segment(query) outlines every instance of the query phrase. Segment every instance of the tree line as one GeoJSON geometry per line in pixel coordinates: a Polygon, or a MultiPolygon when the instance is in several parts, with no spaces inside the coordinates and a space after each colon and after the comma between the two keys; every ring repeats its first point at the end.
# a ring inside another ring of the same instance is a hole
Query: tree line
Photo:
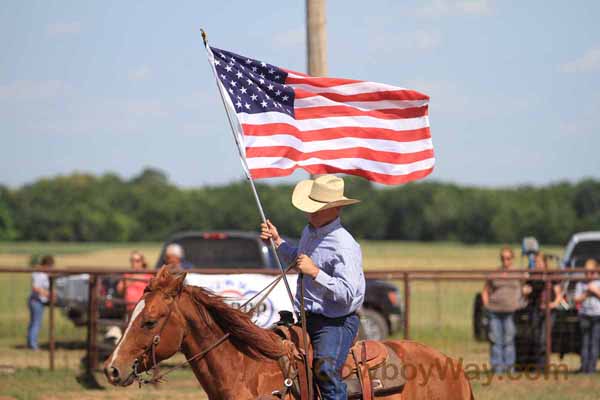
{"type": "MultiPolygon", "coordinates": [[[[0,186],[0,240],[43,241],[163,241],[172,233],[184,230],[217,230],[224,229],[257,230],[259,216],[248,183],[244,181],[231,183],[227,185],[196,188],[180,188],[171,183],[163,172],[155,169],[146,169],[132,179],[126,180],[114,174],[101,175],[75,174],[44,179],[15,189],[0,186]]],[[[600,181],[589,179],[574,183],[557,183],[541,187],[525,186],[510,188],[483,188],[428,181],[387,188],[376,187],[361,178],[345,177],[347,196],[362,199],[362,203],[343,210],[344,222],[357,238],[430,241],[443,240],[476,243],[515,242],[528,235],[536,236],[543,244],[564,244],[572,233],[585,230],[600,230],[600,181]]],[[[289,236],[299,236],[306,220],[301,213],[293,208],[290,201],[293,185],[267,185],[258,183],[257,188],[268,216],[289,236]]]]}

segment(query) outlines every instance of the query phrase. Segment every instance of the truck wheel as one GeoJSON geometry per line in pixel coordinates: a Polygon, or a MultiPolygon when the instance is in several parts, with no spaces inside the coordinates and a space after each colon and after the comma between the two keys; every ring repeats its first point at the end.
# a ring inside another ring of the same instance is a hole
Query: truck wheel
{"type": "Polygon", "coordinates": [[[383,340],[387,338],[389,334],[389,329],[386,321],[377,311],[370,309],[364,308],[359,311],[360,318],[359,337],[362,339],[383,340]]]}

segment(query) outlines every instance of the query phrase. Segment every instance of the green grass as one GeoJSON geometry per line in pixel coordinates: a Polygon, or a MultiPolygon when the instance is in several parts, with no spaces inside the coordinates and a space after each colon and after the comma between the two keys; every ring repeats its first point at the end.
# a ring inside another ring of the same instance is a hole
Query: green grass
{"type": "Polygon", "coordinates": [[[11,373],[0,374],[0,396],[7,396],[11,398],[22,400],[34,400],[42,398],[46,400],[55,399],[67,399],[80,400],[91,399],[134,400],[152,400],[176,398],[184,400],[205,399],[201,392],[199,385],[194,381],[190,380],[190,371],[177,371],[169,376],[169,382],[155,386],[145,386],[138,388],[135,384],[126,388],[119,388],[110,386],[94,385],[104,381],[104,377],[99,374],[94,375],[95,381],[77,374],[71,369],[58,369],[52,372],[41,368],[24,368],[11,373]]]}
{"type": "MultiPolygon", "coordinates": [[[[393,241],[361,241],[365,268],[370,269],[396,268],[411,269],[488,269],[498,267],[498,253],[501,245],[466,245],[449,242],[415,242],[393,241]]],[[[552,246],[548,246],[543,249],[550,254],[562,255],[563,248],[552,246]]],[[[524,265],[525,259],[517,258],[516,266],[524,265]]],[[[512,245],[516,255],[520,253],[518,245],[512,245]]]]}
{"type": "MultiPolygon", "coordinates": [[[[135,388],[100,390],[88,390],[76,380],[84,350],[60,347],[57,353],[57,371],[52,373],[46,370],[48,364],[47,351],[33,352],[22,349],[28,317],[26,300],[29,290],[29,274],[0,274],[0,346],[0,365],[17,366],[16,374],[0,375],[0,394],[24,399],[51,398],[95,399],[112,398],[191,398],[199,393],[197,384],[190,371],[177,372],[177,378],[163,385],[159,389],[149,388],[140,391],[135,388]]],[[[488,343],[475,342],[472,336],[471,317],[473,296],[481,289],[482,282],[447,281],[443,282],[417,281],[411,283],[411,338],[437,348],[444,353],[463,360],[464,365],[476,365],[480,368],[486,367],[489,357],[488,343]]],[[[450,243],[377,242],[362,242],[365,269],[397,268],[412,269],[455,268],[478,269],[493,268],[497,265],[499,245],[481,245],[469,246],[450,243]]],[[[31,244],[23,243],[13,244],[1,243],[0,248],[0,266],[25,260],[30,252],[42,250],[56,254],[59,266],[104,265],[108,268],[127,265],[128,252],[139,248],[146,253],[150,262],[154,261],[160,248],[159,243],[113,245],[100,243],[84,244],[31,244]]],[[[598,377],[588,377],[570,374],[555,380],[535,379],[497,380],[489,384],[485,374],[472,380],[476,398],[490,400],[525,398],[530,399],[572,399],[579,400],[597,398],[600,388],[598,377]]],[[[85,329],[75,328],[57,309],[57,340],[68,343],[84,343],[85,329]]],[[[572,370],[578,367],[578,357],[570,355],[562,361],[553,356],[553,363],[563,362],[572,370]]],[[[47,320],[42,331],[41,344],[47,340],[47,320]]],[[[561,248],[545,248],[548,253],[561,254],[561,248]]]]}

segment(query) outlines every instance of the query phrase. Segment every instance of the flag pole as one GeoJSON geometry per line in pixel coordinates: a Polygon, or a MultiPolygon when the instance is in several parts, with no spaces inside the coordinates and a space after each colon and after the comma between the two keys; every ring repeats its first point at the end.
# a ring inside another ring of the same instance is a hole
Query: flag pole
{"type": "MultiPolygon", "coordinates": [[[[266,216],[255,185],[251,177],[248,166],[246,162],[245,156],[240,138],[236,133],[229,108],[227,106],[226,102],[214,65],[211,61],[209,56],[209,63],[214,74],[218,90],[226,112],[227,117],[231,130],[240,158],[243,170],[247,180],[249,181],[252,192],[257,205],[262,222],[266,224],[267,222],[266,216]]],[[[294,297],[291,291],[289,283],[285,271],[278,255],[277,248],[272,237],[270,239],[270,245],[284,281],[288,295],[292,304],[292,308],[294,308],[294,297]]],[[[211,53],[208,45],[206,32],[202,29],[201,30],[202,39],[208,54],[210,55],[211,53]]],[[[296,312],[297,321],[301,319],[296,312]]]]}

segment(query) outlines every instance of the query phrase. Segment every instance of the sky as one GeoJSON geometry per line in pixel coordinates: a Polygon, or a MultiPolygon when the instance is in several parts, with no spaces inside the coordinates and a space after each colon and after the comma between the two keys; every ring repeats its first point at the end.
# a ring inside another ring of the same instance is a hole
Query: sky
{"type": "MultiPolygon", "coordinates": [[[[306,71],[305,1],[180,1],[176,2],[70,1],[8,1],[0,7],[0,34],[3,38],[0,56],[0,184],[17,187],[44,177],[81,172],[99,174],[114,172],[128,179],[149,166],[164,170],[173,182],[186,187],[229,183],[244,177],[198,30],[206,29],[211,45],[293,70],[306,71]]],[[[353,1],[327,1],[327,29],[329,76],[375,81],[414,89],[429,94],[431,131],[436,154],[436,170],[426,179],[482,186],[542,185],[558,181],[600,177],[600,1],[495,1],[491,0],[353,1]]],[[[300,171],[285,179],[274,179],[269,182],[292,182],[307,175],[300,171]]]]}

